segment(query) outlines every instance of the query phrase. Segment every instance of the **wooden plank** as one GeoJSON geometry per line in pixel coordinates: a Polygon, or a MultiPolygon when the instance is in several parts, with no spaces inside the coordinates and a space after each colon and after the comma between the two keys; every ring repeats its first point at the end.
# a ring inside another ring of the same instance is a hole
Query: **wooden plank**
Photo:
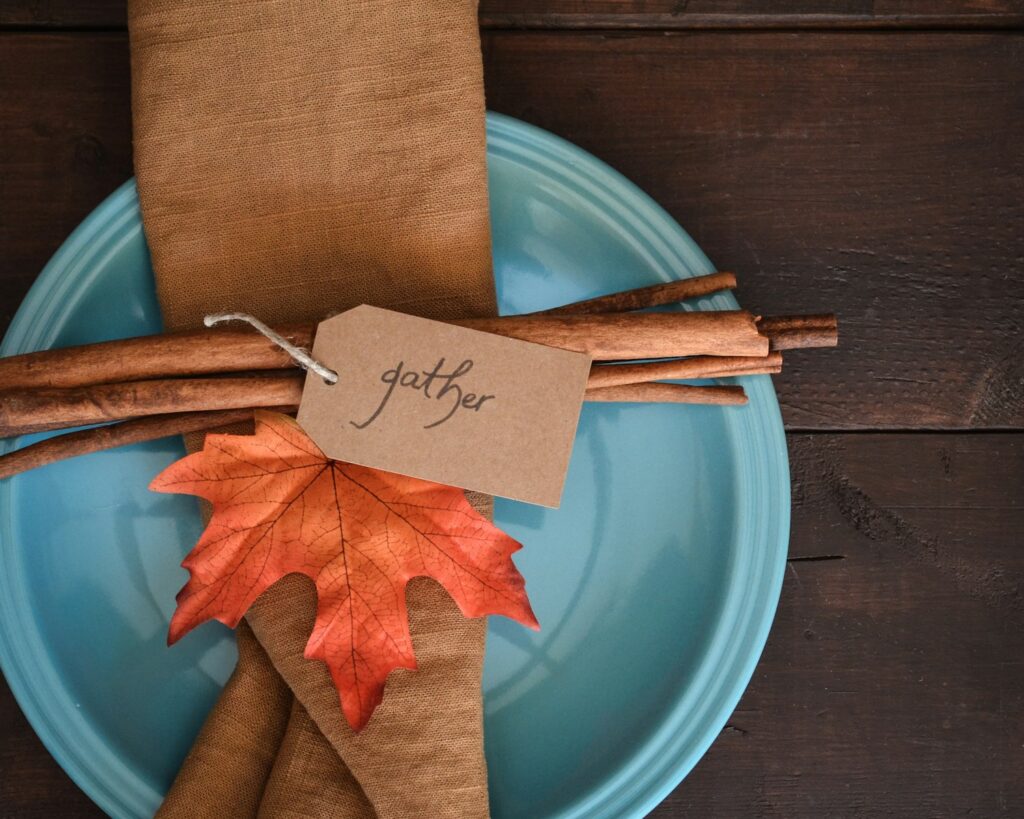
{"type": "MultiPolygon", "coordinates": [[[[653,815],[735,817],[910,816],[1009,815],[1024,799],[1024,646],[1024,551],[1019,533],[1024,527],[1024,434],[790,435],[794,503],[790,561],[780,606],[766,652],[739,707],[702,763],[653,815]]],[[[46,754],[5,690],[0,696],[0,801],[14,816],[99,816],[46,754]]]]}
{"type": "Polygon", "coordinates": [[[0,7],[0,25],[12,28],[24,27],[35,28],[98,28],[125,27],[126,0],[5,0],[0,7]]]}
{"type": "Polygon", "coordinates": [[[795,353],[776,382],[789,428],[1014,428],[1024,423],[1024,280],[1017,272],[1024,253],[1024,155],[1015,136],[1024,130],[1024,37],[1004,34],[921,33],[611,35],[489,34],[484,37],[489,107],[540,125],[590,150],[639,184],[680,221],[720,268],[738,272],[742,304],[763,313],[838,311],[841,347],[833,352],[795,353]]]}
{"type": "Polygon", "coordinates": [[[107,195],[131,175],[128,54],[124,34],[0,35],[0,188],[0,326],[5,328],[37,273],[71,230],[107,195]]]}
{"type": "MultiPolygon", "coordinates": [[[[766,29],[791,28],[976,28],[1020,27],[1024,22],[1024,0],[829,0],[795,0],[769,8],[760,0],[482,0],[480,5],[481,23],[485,28],[580,28],[709,29],[747,28],[766,29]]],[[[42,28],[117,28],[125,26],[125,0],[7,0],[0,8],[0,26],[42,28]]]]}
{"type": "Polygon", "coordinates": [[[0,814],[7,819],[52,819],[57,816],[66,819],[81,819],[105,816],[64,772],[46,750],[22,714],[5,681],[0,675],[0,814]]]}
{"type": "MultiPolygon", "coordinates": [[[[623,36],[502,32],[484,36],[489,105],[576,141],[636,181],[678,219],[719,266],[739,272],[743,305],[767,313],[838,311],[842,338],[839,350],[792,354],[776,383],[790,429],[913,428],[1019,428],[1024,422],[1024,358],[1021,354],[1024,278],[1015,274],[1024,252],[1024,158],[1015,136],[1024,130],[1024,38],[1005,34],[721,34],[623,36]]],[[[0,297],[4,326],[35,274],[71,228],[130,172],[127,45],[123,34],[0,36],[0,180],[0,226],[6,254],[0,259],[0,297]]]]}
{"type": "Polygon", "coordinates": [[[902,435],[790,436],[794,489],[792,556],[779,610],[766,652],[740,705],[707,756],[653,816],[733,817],[1016,816],[1024,797],[1024,617],[1020,590],[1024,581],[1024,495],[1024,435],[986,435],[902,435]]]}
{"type": "Polygon", "coordinates": [[[767,4],[760,0],[554,0],[482,0],[481,19],[484,27],[510,27],[548,29],[647,29],[682,30],[852,28],[898,29],[909,28],[1009,28],[1024,25],[1024,3],[1020,0],[927,0],[794,0],[784,3],[767,4]]]}

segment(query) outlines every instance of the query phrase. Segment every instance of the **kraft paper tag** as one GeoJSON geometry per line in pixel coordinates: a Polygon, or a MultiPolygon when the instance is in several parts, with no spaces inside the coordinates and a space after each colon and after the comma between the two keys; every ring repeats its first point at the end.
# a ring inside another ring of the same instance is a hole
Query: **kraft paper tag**
{"type": "Polygon", "coordinates": [[[339,374],[337,384],[327,384],[321,376],[308,372],[298,413],[298,422],[329,458],[551,507],[559,504],[591,363],[588,355],[556,349],[364,305],[323,321],[316,332],[313,357],[339,374]]]}

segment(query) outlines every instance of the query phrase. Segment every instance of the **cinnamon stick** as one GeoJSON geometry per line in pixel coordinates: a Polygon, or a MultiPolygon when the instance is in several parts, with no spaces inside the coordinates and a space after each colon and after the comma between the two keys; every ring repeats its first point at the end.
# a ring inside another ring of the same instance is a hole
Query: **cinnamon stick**
{"type": "MultiPolygon", "coordinates": [[[[242,371],[294,368],[294,363],[285,351],[248,327],[233,326],[139,337],[25,354],[0,359],[0,391],[30,388],[66,388],[117,382],[242,371]]],[[[310,347],[315,325],[307,324],[276,328],[290,341],[300,347],[310,347]]]]}
{"type": "Polygon", "coordinates": [[[629,364],[597,364],[592,366],[588,382],[588,389],[638,383],[676,379],[688,379],[776,373],[782,370],[782,354],[776,352],[764,357],[731,357],[701,356],[692,358],[629,364]]]}
{"type": "MultiPolygon", "coordinates": [[[[130,444],[194,432],[210,431],[251,419],[255,407],[222,410],[172,413],[131,419],[108,425],[68,433],[42,441],[0,456],[0,479],[65,459],[130,444]]],[[[585,395],[586,401],[648,403],[743,404],[747,399],[741,387],[692,387],[684,385],[650,383],[588,389],[585,395]]],[[[272,406],[267,408],[294,415],[296,406],[272,406]]]]}
{"type": "Polygon", "coordinates": [[[607,361],[704,355],[735,356],[765,356],[769,351],[769,339],[758,331],[755,318],[747,311],[635,313],[554,316],[542,315],[495,318],[463,319],[452,322],[461,326],[558,348],[589,353],[594,360],[607,361]]]}
{"type": "Polygon", "coordinates": [[[578,315],[630,311],[672,304],[736,287],[736,278],[733,273],[719,272],[702,276],[663,283],[610,294],[539,312],[531,315],[578,315]]]}
{"type": "Polygon", "coordinates": [[[303,373],[291,369],[263,377],[150,380],[64,389],[46,389],[12,392],[0,396],[0,438],[42,431],[102,423],[136,417],[192,411],[206,411],[293,405],[297,405],[301,397],[303,373]]]}
{"type": "MultiPolygon", "coordinates": [[[[293,367],[294,363],[285,352],[249,328],[220,327],[216,330],[202,330],[133,338],[26,354],[0,359],[0,390],[42,387],[72,387],[121,381],[293,367]]],[[[563,306],[546,312],[552,315],[579,307],[581,312],[600,312],[598,304],[611,305],[620,310],[657,306],[736,285],[735,277],[727,272],[650,286],[563,306]]],[[[296,346],[311,348],[316,325],[308,322],[275,328],[296,346]]]]}
{"type": "Polygon", "coordinates": [[[838,343],[838,322],[834,314],[761,317],[757,323],[760,331],[769,337],[771,350],[780,350],[835,347],[838,343]]]}
{"type": "MultiPolygon", "coordinates": [[[[76,431],[44,440],[0,456],[0,479],[65,459],[127,445],[176,435],[215,429],[251,419],[253,415],[253,409],[233,409],[207,412],[185,412],[134,419],[102,427],[76,431]]],[[[277,407],[277,411],[294,412],[295,407],[277,407]]]]}
{"type": "Polygon", "coordinates": [[[702,386],[656,383],[627,384],[590,389],[585,392],[585,400],[589,402],[626,402],[737,405],[746,404],[748,400],[743,388],[738,386],[702,386]]]}
{"type": "MultiPolygon", "coordinates": [[[[294,369],[269,371],[254,376],[147,380],[61,389],[51,388],[0,393],[0,438],[76,426],[84,426],[132,418],[183,412],[204,412],[240,408],[297,405],[301,399],[304,374],[294,369]]],[[[781,353],[763,357],[701,357],[690,359],[623,365],[599,365],[592,368],[587,387],[597,388],[669,379],[700,378],[776,371],[781,364],[781,353]]]]}
{"type": "MultiPolygon", "coordinates": [[[[229,327],[151,336],[20,355],[0,360],[0,391],[44,387],[74,387],[98,384],[265,369],[295,368],[287,354],[250,328],[229,327]]],[[[514,316],[501,318],[457,320],[451,323],[551,346],[590,353],[595,360],[620,360],[697,355],[765,355],[770,342],[758,330],[752,315],[742,311],[661,313],[566,316],[514,316]]],[[[313,325],[291,325],[276,329],[299,346],[310,348],[314,331],[313,325]]]]}

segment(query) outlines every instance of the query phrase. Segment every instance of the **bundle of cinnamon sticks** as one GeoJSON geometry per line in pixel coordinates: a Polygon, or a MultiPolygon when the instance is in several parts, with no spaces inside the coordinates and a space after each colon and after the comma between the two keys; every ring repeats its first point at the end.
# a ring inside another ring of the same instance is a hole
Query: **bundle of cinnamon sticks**
{"type": "MultiPolygon", "coordinates": [[[[105,425],[60,435],[0,456],[0,478],[73,456],[172,435],[215,429],[251,418],[254,408],[271,408],[294,414],[301,396],[304,375],[287,352],[251,329],[231,327],[144,337],[27,354],[0,359],[0,437],[97,424],[105,425]]],[[[735,288],[737,279],[730,273],[716,273],[608,295],[535,314],[453,321],[462,326],[555,347],[589,353],[593,359],[586,401],[742,404],[747,400],[742,386],[702,386],[664,382],[781,372],[784,350],[837,345],[837,320],[832,314],[762,318],[745,311],[691,312],[635,312],[735,288]]],[[[303,348],[312,347],[315,323],[275,329],[292,343],[303,348]]]]}

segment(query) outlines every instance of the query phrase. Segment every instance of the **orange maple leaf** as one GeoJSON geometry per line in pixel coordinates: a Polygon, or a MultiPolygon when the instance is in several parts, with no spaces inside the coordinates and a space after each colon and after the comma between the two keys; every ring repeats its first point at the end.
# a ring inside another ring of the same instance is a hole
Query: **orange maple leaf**
{"type": "Polygon", "coordinates": [[[174,643],[198,624],[214,618],[233,628],[260,594],[281,577],[296,572],[309,576],[317,586],[317,617],[304,656],[325,661],[339,693],[344,714],[355,731],[362,729],[382,699],[386,677],[396,668],[417,668],[406,614],[405,587],[411,578],[426,574],[441,583],[468,618],[500,613],[534,628],[539,628],[525,593],[524,582],[510,556],[522,546],[473,509],[460,489],[328,459],[291,418],[273,412],[257,412],[254,436],[207,435],[203,450],[177,461],[153,480],[151,490],[200,496],[214,505],[210,522],[183,564],[191,577],[178,596],[167,642],[174,643]]]}

